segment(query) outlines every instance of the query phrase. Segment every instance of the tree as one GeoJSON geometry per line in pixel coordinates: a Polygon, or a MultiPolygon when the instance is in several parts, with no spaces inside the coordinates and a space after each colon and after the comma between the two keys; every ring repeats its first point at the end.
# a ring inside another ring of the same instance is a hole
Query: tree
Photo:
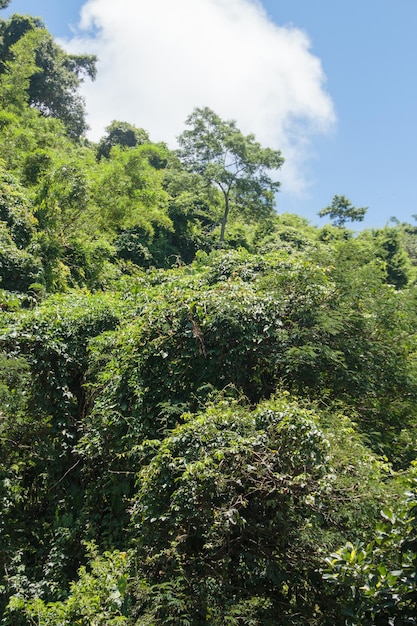
{"type": "Polygon", "coordinates": [[[411,265],[410,260],[403,243],[400,228],[386,228],[374,232],[374,237],[379,245],[377,253],[386,263],[387,281],[398,289],[405,287],[409,281],[410,277],[411,265]]]}
{"type": "Polygon", "coordinates": [[[319,595],[314,585],[317,558],[316,550],[305,531],[307,525],[313,526],[317,538],[320,532],[313,509],[320,502],[322,481],[327,474],[328,443],[310,413],[282,398],[261,405],[252,413],[237,403],[220,402],[198,416],[185,416],[185,423],[177,426],[163,441],[145,441],[140,453],[146,456],[153,450],[155,454],[138,475],[139,488],[133,499],[132,522],[137,540],[137,561],[141,579],[151,586],[153,593],[149,606],[153,624],[294,624],[304,624],[307,613],[309,625],[317,623],[319,595]]]}
{"type": "Polygon", "coordinates": [[[0,9],[6,8],[10,3],[10,0],[0,0],[0,9]]]}
{"type": "MultiPolygon", "coordinates": [[[[35,30],[45,30],[45,25],[41,18],[28,15],[13,14],[9,19],[0,19],[0,59],[2,62],[12,60],[14,55],[13,56],[12,46],[18,42],[27,32],[35,30]]],[[[4,73],[4,68],[2,64],[0,64],[0,73],[4,73]]]]}
{"type": "Polygon", "coordinates": [[[40,19],[29,16],[13,15],[10,20],[0,20],[0,74],[8,71],[8,64],[15,60],[15,45],[31,32],[38,32],[35,52],[35,67],[30,79],[27,91],[29,104],[41,112],[44,116],[60,118],[64,123],[71,138],[77,139],[84,133],[86,128],[84,100],[77,91],[86,76],[94,81],[96,74],[96,57],[92,55],[69,55],[59,46],[55,42],[52,36],[45,28],[43,23],[40,19]]]}
{"type": "Polygon", "coordinates": [[[224,209],[221,225],[220,242],[223,243],[227,223],[232,204],[241,212],[245,212],[251,215],[270,215],[274,206],[274,193],[278,190],[280,183],[271,179],[270,170],[279,169],[284,161],[280,151],[261,147],[252,134],[244,136],[233,121],[224,121],[208,107],[195,109],[186,122],[190,129],[183,132],[179,138],[180,149],[179,156],[188,171],[200,174],[208,185],[216,185],[221,191],[224,201],[224,209]]]}
{"type": "Polygon", "coordinates": [[[99,161],[102,157],[109,158],[111,149],[116,145],[130,148],[150,142],[148,134],[144,129],[140,129],[129,123],[113,120],[110,125],[106,127],[106,133],[99,143],[97,150],[97,158],[99,161]]]}
{"type": "Polygon", "coordinates": [[[46,33],[37,51],[36,64],[42,71],[32,76],[29,92],[29,103],[46,116],[56,117],[63,121],[71,138],[78,139],[86,130],[84,99],[78,94],[78,89],[85,76],[94,80],[96,73],[95,65],[96,57],[89,55],[67,55],[54,41],[50,33],[46,33]]]}
{"type": "Polygon", "coordinates": [[[363,221],[367,210],[367,207],[358,208],[354,207],[349,199],[343,195],[335,195],[330,206],[324,208],[317,214],[321,217],[329,216],[333,221],[333,225],[340,228],[344,228],[346,221],[363,221]]]}
{"type": "Polygon", "coordinates": [[[150,234],[154,233],[152,223],[159,223],[171,228],[171,222],[166,214],[166,207],[168,196],[162,187],[163,173],[154,168],[149,162],[149,157],[164,158],[164,151],[155,145],[144,145],[135,146],[127,150],[118,145],[113,146],[109,159],[102,159],[97,167],[97,173],[92,192],[93,198],[100,210],[102,218],[102,230],[109,232],[121,231],[134,227],[141,227],[150,234]]]}
{"type": "Polygon", "coordinates": [[[28,31],[15,43],[11,46],[9,58],[1,63],[2,71],[0,69],[0,101],[2,108],[22,112],[27,106],[29,102],[29,97],[28,93],[31,81],[33,76],[40,71],[36,64],[36,50],[40,43],[43,31],[39,29],[28,31]]]}

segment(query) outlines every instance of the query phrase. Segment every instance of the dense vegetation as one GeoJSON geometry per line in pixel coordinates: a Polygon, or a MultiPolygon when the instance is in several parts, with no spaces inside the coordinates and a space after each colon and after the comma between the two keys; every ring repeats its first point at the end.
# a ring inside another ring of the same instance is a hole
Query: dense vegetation
{"type": "Polygon", "coordinates": [[[275,213],[273,197],[279,186],[270,173],[284,162],[280,153],[263,147],[208,109],[196,109],[189,118],[177,152],[152,142],[147,132],[123,121],[113,121],[97,145],[87,140],[84,105],[77,89],[83,77],[95,77],[95,57],[66,55],[37,18],[17,15],[0,22],[0,501],[0,622],[3,626],[56,625],[326,625],[417,624],[417,449],[417,226],[393,219],[385,228],[352,232],[345,222],[362,219],[366,209],[357,209],[343,195],[321,212],[335,221],[318,229],[296,215],[275,213]]]}

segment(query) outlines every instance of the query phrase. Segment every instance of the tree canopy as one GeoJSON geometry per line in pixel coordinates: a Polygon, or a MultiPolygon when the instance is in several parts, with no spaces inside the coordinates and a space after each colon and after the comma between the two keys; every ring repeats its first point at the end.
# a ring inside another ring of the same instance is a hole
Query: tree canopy
{"type": "MultiPolygon", "coordinates": [[[[92,55],[69,55],[56,43],[39,18],[15,14],[7,20],[0,20],[0,74],[14,72],[14,80],[19,77],[16,66],[16,57],[22,54],[18,45],[20,40],[25,47],[36,38],[36,45],[32,47],[32,59],[31,74],[27,76],[28,82],[26,89],[27,97],[29,104],[39,110],[43,115],[58,118],[64,123],[70,136],[77,139],[84,133],[87,127],[85,117],[85,109],[84,102],[78,91],[81,82],[87,77],[94,80],[96,73],[96,57],[92,55]],[[30,37],[29,33],[37,33],[30,37]]],[[[26,64],[26,72],[30,65],[26,64]]]]}
{"type": "Polygon", "coordinates": [[[284,161],[280,151],[261,147],[253,135],[244,136],[233,121],[224,121],[208,107],[195,109],[185,123],[191,128],[183,132],[179,138],[180,149],[178,154],[188,171],[199,173],[207,183],[216,185],[222,193],[224,204],[220,235],[220,242],[223,243],[230,210],[235,207],[239,212],[244,212],[247,217],[271,214],[275,201],[274,195],[281,184],[271,178],[270,171],[281,167],[284,161]]]}
{"type": "Polygon", "coordinates": [[[131,148],[149,142],[149,134],[143,129],[137,129],[134,125],[119,121],[113,120],[110,125],[105,128],[106,134],[100,141],[98,145],[97,158],[100,159],[103,157],[109,158],[111,148],[117,145],[123,147],[129,147],[131,148]]]}
{"type": "Polygon", "coordinates": [[[330,206],[324,208],[317,214],[321,217],[329,216],[333,221],[333,225],[340,228],[344,227],[346,222],[351,221],[363,221],[367,210],[367,207],[358,208],[353,206],[350,200],[345,195],[335,195],[330,206]]]}

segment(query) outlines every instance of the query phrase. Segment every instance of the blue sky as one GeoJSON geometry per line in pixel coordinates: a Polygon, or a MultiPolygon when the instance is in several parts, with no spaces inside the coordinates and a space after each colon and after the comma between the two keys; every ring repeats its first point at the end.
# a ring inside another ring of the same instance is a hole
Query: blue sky
{"type": "Polygon", "coordinates": [[[122,119],[145,127],[155,140],[167,140],[171,146],[173,139],[184,127],[184,119],[194,106],[210,105],[223,117],[236,119],[244,132],[254,132],[263,144],[281,148],[287,158],[277,210],[297,213],[319,224],[318,211],[330,203],[334,194],[345,194],[357,206],[369,206],[364,226],[384,226],[392,215],[403,221],[414,222],[412,215],[417,213],[417,73],[416,0],[352,0],[348,3],[325,0],[266,0],[258,3],[247,0],[108,0],[14,0],[2,16],[15,12],[41,16],[52,34],[71,50],[97,52],[100,58],[99,77],[95,85],[85,86],[91,126],[97,137],[112,119],[122,119]],[[81,7],[88,4],[84,17],[84,30],[77,29],[81,7]],[[228,93],[226,79],[232,74],[234,80],[228,93]],[[165,4],[166,11],[157,13],[156,6],[165,4]],[[111,5],[116,6],[123,19],[119,19],[111,5]],[[175,46],[181,40],[183,48],[175,46]]]}

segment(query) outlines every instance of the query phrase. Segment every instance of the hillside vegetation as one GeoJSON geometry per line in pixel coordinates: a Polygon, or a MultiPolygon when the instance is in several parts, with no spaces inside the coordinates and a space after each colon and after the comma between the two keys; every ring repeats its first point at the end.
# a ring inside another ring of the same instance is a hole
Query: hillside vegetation
{"type": "Polygon", "coordinates": [[[269,626],[401,625],[417,623],[417,341],[417,226],[392,219],[385,228],[351,231],[345,222],[363,219],[366,208],[354,208],[344,195],[320,212],[334,221],[320,228],[295,215],[276,213],[275,202],[282,157],[207,108],[192,111],[176,151],[152,141],[147,131],[124,121],[113,120],[98,143],[87,140],[84,104],[78,90],[82,80],[95,78],[95,57],[68,55],[56,44],[38,17],[15,15],[0,22],[0,622],[2,626],[228,625],[269,626]]]}

